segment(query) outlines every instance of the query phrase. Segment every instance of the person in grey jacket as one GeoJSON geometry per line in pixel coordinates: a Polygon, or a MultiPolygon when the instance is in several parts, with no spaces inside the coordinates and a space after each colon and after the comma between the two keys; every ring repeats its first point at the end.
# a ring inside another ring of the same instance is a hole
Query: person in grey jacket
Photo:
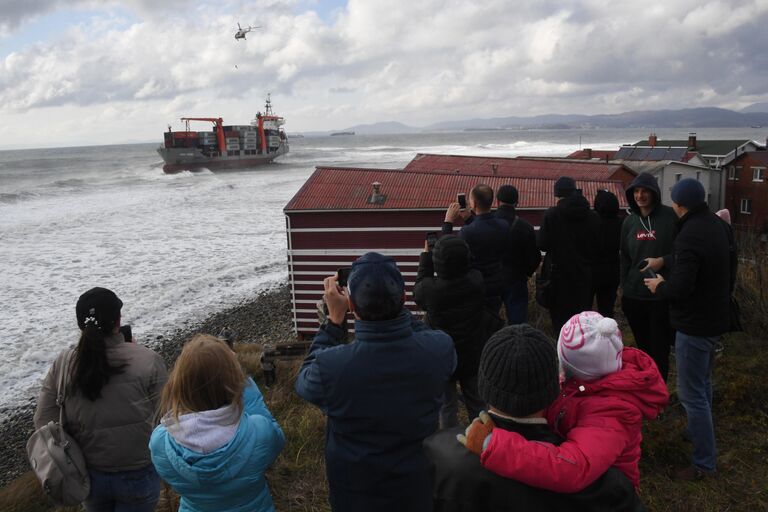
{"type": "Polygon", "coordinates": [[[130,504],[134,512],[152,512],[159,498],[160,480],[151,462],[148,444],[155,422],[155,414],[160,394],[167,378],[167,372],[162,358],[152,350],[125,339],[119,329],[122,302],[111,290],[96,287],[81,295],[76,306],[77,321],[82,333],[77,347],[66,349],[57,357],[45,378],[39,394],[34,419],[35,429],[59,418],[59,408],[56,403],[57,387],[60,372],[69,371],[65,405],[64,427],[75,439],[82,450],[91,480],[91,493],[84,503],[87,512],[119,510],[120,504],[130,504]],[[70,367],[62,368],[68,359],[70,367]]]}

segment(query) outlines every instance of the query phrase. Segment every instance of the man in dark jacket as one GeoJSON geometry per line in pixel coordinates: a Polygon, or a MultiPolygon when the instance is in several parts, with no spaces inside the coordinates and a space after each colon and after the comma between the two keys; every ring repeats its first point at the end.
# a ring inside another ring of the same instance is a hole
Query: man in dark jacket
{"type": "MultiPolygon", "coordinates": [[[[473,267],[480,271],[483,276],[485,288],[485,301],[487,306],[495,312],[499,311],[501,305],[504,288],[504,275],[502,265],[502,258],[506,249],[509,225],[506,221],[495,216],[491,211],[494,197],[493,189],[486,184],[479,184],[473,188],[470,194],[470,207],[475,213],[473,221],[462,228],[459,234],[460,238],[467,242],[473,257],[473,267]]],[[[442,230],[444,234],[452,234],[453,224],[460,218],[467,220],[472,216],[472,212],[467,210],[460,210],[459,203],[453,203],[448,208],[442,230]]]]}
{"type": "Polygon", "coordinates": [[[458,426],[458,398],[455,384],[459,383],[469,418],[475,418],[485,406],[477,392],[477,369],[484,344],[491,335],[503,326],[502,319],[485,307],[483,279],[479,271],[470,268],[471,256],[467,243],[454,235],[445,235],[439,239],[432,250],[425,244],[425,251],[421,254],[417,277],[413,290],[414,300],[427,314],[427,322],[430,327],[444,331],[453,339],[457,355],[457,369],[446,387],[444,401],[440,411],[440,429],[458,426]]]}
{"type": "Polygon", "coordinates": [[[327,416],[326,441],[326,468],[331,506],[334,511],[406,511],[421,512],[432,508],[431,484],[427,461],[421,448],[423,440],[437,429],[438,412],[445,387],[456,366],[456,357],[451,338],[443,332],[430,330],[404,309],[404,281],[393,260],[376,253],[367,253],[354,262],[348,281],[348,292],[338,286],[335,275],[324,280],[325,298],[328,308],[328,319],[318,332],[300,371],[295,387],[298,395],[319,407],[327,416]],[[355,340],[349,344],[341,344],[345,334],[342,326],[349,307],[355,317],[355,340]]]}
{"type": "Polygon", "coordinates": [[[639,267],[644,267],[646,258],[671,254],[675,235],[677,218],[672,208],[661,203],[661,193],[656,179],[650,173],[640,173],[626,190],[626,196],[630,209],[630,214],[624,219],[621,230],[620,263],[620,277],[622,288],[622,296],[621,307],[630,326],[637,346],[653,358],[665,382],[668,376],[670,348],[674,341],[674,330],[671,326],[669,318],[669,301],[651,293],[643,283],[644,274],[639,267]]]}
{"type": "Polygon", "coordinates": [[[528,279],[536,270],[541,260],[541,254],[537,246],[535,232],[533,226],[518,215],[516,211],[518,200],[518,191],[513,185],[502,185],[497,192],[498,208],[496,212],[496,217],[506,220],[510,227],[507,246],[502,258],[504,281],[503,299],[505,306],[508,324],[513,325],[527,322],[528,304],[528,279]]]}
{"type": "MultiPolygon", "coordinates": [[[[643,510],[642,504],[636,495],[632,483],[621,471],[611,468],[597,480],[580,492],[572,494],[561,494],[528,486],[517,481],[503,478],[482,467],[478,456],[465,448],[455,439],[464,429],[456,428],[438,432],[425,440],[424,445],[434,476],[434,512],[481,512],[566,510],[571,511],[632,511],[643,510]]],[[[487,342],[480,364],[480,391],[489,406],[489,414],[498,428],[516,432],[530,440],[559,444],[564,440],[551,432],[542,412],[558,395],[558,362],[554,343],[541,332],[527,325],[508,326],[498,332],[487,342]]]]}
{"type": "Polygon", "coordinates": [[[618,285],[620,281],[619,275],[620,263],[620,243],[622,220],[618,217],[619,209],[618,198],[608,190],[598,190],[594,200],[594,209],[600,218],[600,247],[597,253],[593,270],[593,294],[595,298],[598,312],[604,317],[613,318],[618,285]]]}
{"type": "MultiPolygon", "coordinates": [[[[678,217],[678,233],[674,243],[674,253],[668,278],[660,277],[644,280],[651,293],[670,301],[670,314],[672,326],[676,329],[675,350],[678,395],[686,411],[688,421],[687,432],[693,443],[692,465],[678,472],[677,476],[682,479],[699,479],[714,475],[716,468],[716,450],[712,410],[712,366],[715,348],[721,336],[729,330],[729,304],[732,276],[735,271],[731,253],[728,226],[709,209],[705,201],[705,189],[696,179],[686,178],[675,184],[671,192],[674,210],[678,217]]],[[[657,267],[661,264],[661,259],[653,259],[650,264],[657,267]]]]}
{"type": "Polygon", "coordinates": [[[561,177],[554,184],[554,195],[560,199],[555,207],[549,208],[546,212],[539,232],[538,245],[540,250],[546,253],[543,272],[550,279],[553,290],[553,299],[550,309],[550,315],[554,332],[558,333],[567,320],[574,315],[592,308],[592,271],[598,247],[600,220],[576,186],[575,181],[569,177],[561,177]]]}

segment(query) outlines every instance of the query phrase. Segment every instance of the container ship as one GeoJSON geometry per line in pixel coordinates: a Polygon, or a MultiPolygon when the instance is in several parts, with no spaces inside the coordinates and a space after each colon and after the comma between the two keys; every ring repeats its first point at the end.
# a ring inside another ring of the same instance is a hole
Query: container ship
{"type": "Polygon", "coordinates": [[[187,170],[253,167],[271,162],[281,155],[288,153],[289,149],[287,137],[281,127],[284,123],[284,118],[273,114],[271,100],[268,95],[264,113],[259,112],[249,125],[224,125],[222,118],[187,117],[181,118],[185,125],[185,131],[172,131],[170,126],[164,137],[164,143],[157,151],[165,162],[163,169],[167,174],[187,170]],[[207,131],[190,131],[190,121],[212,122],[212,129],[207,131]]]}

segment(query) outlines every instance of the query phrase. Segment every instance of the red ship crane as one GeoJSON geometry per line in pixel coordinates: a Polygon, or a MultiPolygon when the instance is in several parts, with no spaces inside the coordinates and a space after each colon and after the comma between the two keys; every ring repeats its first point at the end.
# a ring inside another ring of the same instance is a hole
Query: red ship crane
{"type": "Polygon", "coordinates": [[[223,123],[222,118],[208,118],[184,117],[180,119],[186,122],[186,131],[189,132],[189,121],[206,121],[213,122],[215,126],[217,137],[219,150],[222,155],[225,154],[226,148],[226,144],[224,136],[223,123]]]}

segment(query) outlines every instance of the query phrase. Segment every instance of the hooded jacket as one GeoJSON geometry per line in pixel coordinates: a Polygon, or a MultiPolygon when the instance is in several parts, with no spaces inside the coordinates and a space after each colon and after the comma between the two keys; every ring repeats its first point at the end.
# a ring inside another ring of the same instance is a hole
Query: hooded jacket
{"type": "Polygon", "coordinates": [[[436,244],[433,251],[421,254],[418,272],[413,291],[414,300],[427,314],[427,323],[433,328],[446,332],[453,340],[457,354],[457,366],[453,378],[460,379],[477,374],[481,354],[487,338],[503,326],[503,322],[499,316],[485,308],[483,278],[479,271],[470,268],[470,256],[469,249],[464,241],[452,235],[442,236],[436,244]]]}
{"type": "Polygon", "coordinates": [[[559,200],[556,206],[548,209],[545,213],[539,233],[538,242],[539,249],[546,252],[544,267],[548,269],[555,268],[550,277],[555,291],[552,310],[567,318],[572,315],[591,308],[592,300],[592,270],[599,247],[599,216],[591,210],[588,202],[580,193],[576,193],[559,200]]]}
{"type": "Polygon", "coordinates": [[[611,466],[620,470],[631,480],[635,487],[639,487],[639,462],[641,454],[642,426],[643,419],[654,419],[668,403],[669,395],[665,384],[653,360],[642,351],[627,346],[622,353],[622,369],[595,381],[589,382],[571,378],[564,382],[559,396],[546,411],[547,421],[555,433],[567,439],[559,446],[543,443],[529,443],[520,435],[495,428],[487,448],[481,453],[481,461],[484,467],[502,476],[515,479],[530,485],[558,492],[577,492],[593,482],[611,466]]]}
{"type": "Polygon", "coordinates": [[[252,379],[248,378],[243,394],[243,411],[234,429],[231,419],[224,421],[216,420],[227,416],[226,411],[217,410],[181,416],[180,422],[167,415],[153,433],[149,445],[157,473],[181,496],[180,512],[196,512],[219,511],[225,512],[275,511],[264,473],[282,450],[285,440],[283,432],[265,405],[262,395],[252,379]]]}
{"type": "MultiPolygon", "coordinates": [[[[640,300],[658,300],[660,296],[655,296],[648,290],[643,281],[644,277],[637,266],[647,257],[663,257],[671,254],[676,230],[677,217],[672,208],[661,203],[661,194],[657,180],[650,173],[640,173],[626,190],[627,201],[630,206],[630,215],[625,218],[621,228],[620,269],[623,296],[640,300]],[[634,190],[639,186],[651,191],[656,196],[655,205],[647,217],[643,217],[634,198],[634,190]]],[[[660,273],[666,276],[669,269],[662,269],[660,273]]]]}
{"type": "MultiPolygon", "coordinates": [[[[128,363],[121,373],[112,376],[102,389],[100,398],[92,402],[80,392],[67,394],[65,402],[65,428],[75,439],[82,450],[88,468],[105,472],[129,471],[143,468],[151,464],[150,455],[147,443],[156,423],[155,414],[161,391],[167,379],[167,372],[162,358],[147,347],[134,343],[126,343],[122,332],[105,337],[106,355],[111,364],[128,363]]],[[[57,387],[66,352],[62,351],[54,362],[42,385],[34,417],[35,429],[53,420],[59,421],[59,408],[56,404],[57,387]]]]}
{"type": "Polygon", "coordinates": [[[593,271],[593,288],[604,288],[611,287],[615,290],[619,284],[620,257],[619,253],[622,221],[618,216],[619,212],[619,204],[618,199],[613,193],[603,190],[598,190],[594,202],[594,209],[600,218],[600,248],[596,256],[593,271]]]}
{"type": "Polygon", "coordinates": [[[737,256],[730,226],[710,211],[705,203],[688,211],[679,221],[679,232],[674,242],[674,258],[666,281],[660,283],[655,293],[661,298],[670,300],[670,322],[676,330],[692,336],[718,336],[727,332],[730,328],[729,305],[732,284],[735,280],[737,256]]]}
{"type": "MultiPolygon", "coordinates": [[[[610,468],[592,484],[580,492],[565,494],[535,488],[511,479],[504,478],[482,467],[479,458],[455,440],[457,435],[464,433],[464,428],[440,430],[425,440],[424,447],[431,464],[433,474],[434,512],[518,512],[531,511],[636,512],[645,510],[629,479],[617,469],[610,468]]],[[[495,416],[491,413],[497,428],[518,433],[528,440],[558,445],[564,440],[552,433],[547,425],[519,423],[495,416]]]]}
{"type": "Polygon", "coordinates": [[[343,345],[345,330],[328,323],[318,331],[300,371],[295,386],[297,393],[306,400],[318,406],[327,416],[325,455],[330,500],[334,512],[382,511],[415,512],[431,510],[432,500],[427,461],[422,449],[422,441],[436,430],[443,393],[456,364],[456,357],[451,338],[443,332],[429,329],[404,309],[397,318],[383,321],[355,320],[355,341],[343,345]]]}

